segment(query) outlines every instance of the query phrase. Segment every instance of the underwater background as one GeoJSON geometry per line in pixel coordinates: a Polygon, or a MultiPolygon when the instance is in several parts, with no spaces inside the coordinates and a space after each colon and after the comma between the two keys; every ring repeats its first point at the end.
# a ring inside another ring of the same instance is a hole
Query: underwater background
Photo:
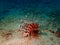
{"type": "Polygon", "coordinates": [[[39,24],[40,25],[40,29],[43,30],[51,30],[56,31],[59,27],[60,29],[60,0],[0,0],[0,30],[14,30],[20,27],[18,26],[25,21],[30,22],[35,22],[39,24]]]}

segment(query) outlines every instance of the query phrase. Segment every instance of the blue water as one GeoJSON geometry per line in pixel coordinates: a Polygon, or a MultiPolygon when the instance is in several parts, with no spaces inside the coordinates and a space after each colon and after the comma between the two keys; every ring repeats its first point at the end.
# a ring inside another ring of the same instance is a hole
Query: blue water
{"type": "Polygon", "coordinates": [[[32,20],[33,18],[34,22],[38,22],[37,23],[41,24],[41,29],[45,29],[50,29],[50,27],[52,28],[52,27],[58,29],[56,28],[60,28],[60,0],[0,0],[0,28],[5,26],[2,26],[2,25],[7,23],[8,24],[9,24],[13,22],[19,22],[16,20],[24,19],[28,20],[29,17],[29,20],[32,20]],[[25,16],[26,14],[28,17],[27,19],[25,16]],[[50,26],[52,24],[53,26],[50,26]],[[48,26],[49,26],[49,28],[47,28],[48,26]],[[44,27],[45,28],[43,28],[43,27],[44,27]]]}

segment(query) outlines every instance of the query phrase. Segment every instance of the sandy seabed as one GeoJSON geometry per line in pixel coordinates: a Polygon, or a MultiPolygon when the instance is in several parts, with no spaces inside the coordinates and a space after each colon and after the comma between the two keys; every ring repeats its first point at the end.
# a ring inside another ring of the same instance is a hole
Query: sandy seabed
{"type": "Polygon", "coordinates": [[[24,37],[23,34],[24,36],[23,32],[24,33],[23,31],[15,30],[0,30],[0,45],[59,45],[60,43],[60,38],[56,37],[55,34],[52,33],[48,31],[42,31],[48,34],[46,35],[39,35],[38,38],[31,38],[31,39],[28,37],[24,37]]]}

